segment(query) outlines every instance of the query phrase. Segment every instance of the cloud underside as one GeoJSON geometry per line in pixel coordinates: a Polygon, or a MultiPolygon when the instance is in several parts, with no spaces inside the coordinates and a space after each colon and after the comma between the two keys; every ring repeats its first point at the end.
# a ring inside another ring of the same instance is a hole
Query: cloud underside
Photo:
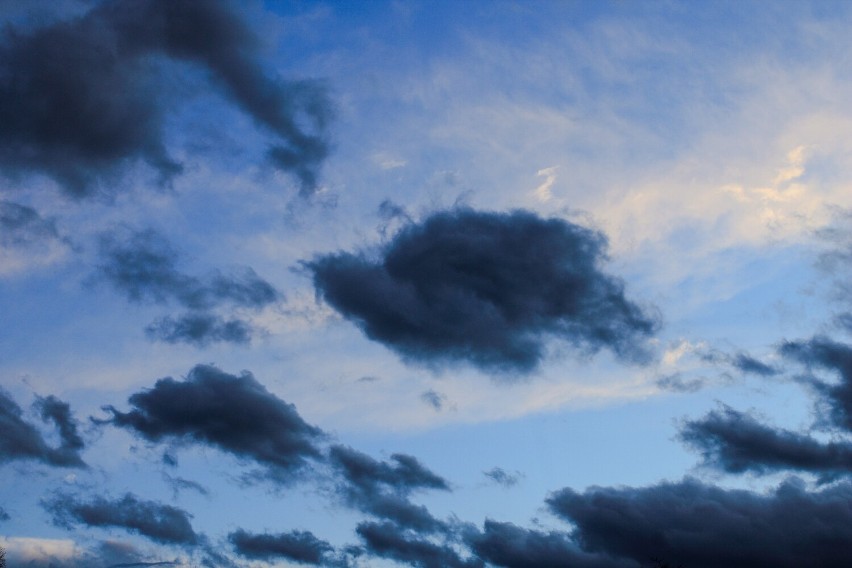
{"type": "Polygon", "coordinates": [[[273,139],[266,158],[279,169],[292,173],[298,179],[303,195],[310,195],[316,189],[319,167],[329,151],[325,133],[332,111],[324,86],[311,81],[284,81],[266,73],[259,58],[260,41],[225,1],[161,0],[113,0],[101,3],[81,17],[30,30],[6,29],[0,37],[0,169],[11,175],[39,172],[56,180],[67,195],[78,198],[114,191],[116,177],[132,162],[143,162],[155,170],[163,184],[182,171],[182,166],[168,153],[164,119],[189,89],[214,89],[247,115],[273,139]],[[171,87],[182,70],[169,68],[168,62],[196,67],[205,73],[206,84],[181,83],[183,92],[171,87]]]}
{"type": "Polygon", "coordinates": [[[169,377],[158,380],[153,388],[133,394],[128,400],[133,409],[125,413],[107,406],[112,416],[101,422],[124,428],[151,442],[194,443],[213,447],[263,467],[262,476],[276,482],[288,483],[312,460],[322,459],[319,443],[325,436],[321,430],[306,423],[297,412],[294,406],[283,401],[270,392],[248,372],[238,376],[231,375],[211,366],[200,365],[193,368],[182,382],[169,377]]]}
{"type": "Polygon", "coordinates": [[[600,233],[557,219],[543,219],[529,212],[492,213],[461,209],[436,213],[419,224],[407,224],[382,249],[378,259],[346,252],[320,256],[308,263],[317,292],[342,315],[357,324],[368,337],[389,347],[408,361],[429,365],[466,362],[487,371],[526,373],[533,371],[544,358],[546,338],[557,338],[588,354],[606,347],[622,360],[641,363],[649,357],[643,343],[659,327],[656,317],[625,297],[623,283],[600,270],[605,257],[606,238],[600,233]]]}

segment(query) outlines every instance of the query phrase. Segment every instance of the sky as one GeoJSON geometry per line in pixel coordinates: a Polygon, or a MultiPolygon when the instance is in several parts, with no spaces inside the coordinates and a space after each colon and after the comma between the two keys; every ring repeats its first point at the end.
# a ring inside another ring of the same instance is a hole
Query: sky
{"type": "Polygon", "coordinates": [[[844,565],[852,535],[852,58],[852,8],[847,2],[387,1],[0,0],[0,541],[10,567],[333,567],[800,568],[844,565]]]}

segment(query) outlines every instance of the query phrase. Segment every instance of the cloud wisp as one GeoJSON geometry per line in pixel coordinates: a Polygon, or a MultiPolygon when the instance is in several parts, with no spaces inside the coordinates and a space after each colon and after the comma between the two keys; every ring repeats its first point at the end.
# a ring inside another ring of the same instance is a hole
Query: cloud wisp
{"type": "Polygon", "coordinates": [[[321,430],[305,422],[294,407],[272,394],[247,371],[236,377],[211,366],[198,365],[189,372],[185,380],[179,381],[169,377],[158,380],[153,388],[133,394],[128,400],[133,410],[122,412],[111,406],[105,407],[112,417],[95,422],[123,428],[151,442],[158,443],[199,444],[217,448],[242,460],[253,462],[263,467],[262,477],[277,483],[286,483],[292,480],[313,460],[322,460],[322,455],[318,444],[326,436],[321,430]]]}
{"type": "Polygon", "coordinates": [[[116,233],[101,237],[99,254],[101,260],[95,276],[108,283],[130,301],[137,303],[176,304],[190,311],[177,317],[166,316],[151,323],[145,331],[149,338],[170,343],[188,343],[203,347],[213,342],[248,343],[255,330],[248,322],[238,318],[226,319],[210,311],[224,307],[259,310],[280,300],[283,296],[271,284],[261,278],[249,267],[240,273],[227,275],[214,273],[205,277],[198,277],[186,274],[177,268],[181,257],[167,240],[152,230],[130,232],[121,239],[116,233]]]}
{"type": "Polygon", "coordinates": [[[215,89],[276,140],[269,147],[268,158],[276,167],[297,177],[303,196],[315,192],[318,171],[329,150],[326,131],[332,112],[325,87],[314,81],[285,81],[265,72],[260,57],[260,41],[226,1],[160,0],[112,0],[101,3],[80,17],[33,29],[7,28],[0,40],[0,169],[11,176],[38,172],[53,178],[70,197],[81,198],[112,191],[114,179],[132,163],[144,162],[155,171],[164,184],[182,171],[182,165],[171,156],[167,146],[166,117],[179,99],[170,87],[181,71],[154,62],[187,64],[204,71],[207,81],[199,85],[184,81],[183,89],[215,89]]]}
{"type": "Polygon", "coordinates": [[[656,316],[626,298],[622,282],[602,271],[607,245],[604,234],[558,219],[543,219],[530,212],[495,213],[458,209],[435,213],[418,224],[407,224],[383,247],[375,260],[364,253],[341,252],[319,256],[307,263],[318,294],[346,318],[354,322],[370,338],[390,348],[407,361],[428,365],[465,362],[486,371],[523,374],[533,372],[544,359],[547,338],[558,338],[587,354],[606,348],[626,362],[643,362],[650,358],[643,341],[653,335],[659,326],[656,316]]]}
{"type": "Polygon", "coordinates": [[[198,544],[201,537],[193,530],[188,513],[176,507],[153,501],[143,500],[128,492],[120,499],[112,500],[99,496],[89,501],[82,501],[71,495],[61,494],[45,501],[42,506],[52,515],[55,525],[70,529],[79,523],[89,527],[118,527],[146,537],[157,543],[190,546],[198,544]]]}
{"type": "Polygon", "coordinates": [[[0,389],[0,462],[16,460],[34,460],[50,466],[80,468],[87,467],[80,454],[84,447],[84,443],[77,430],[77,424],[71,415],[70,406],[52,395],[47,397],[37,399],[34,405],[44,421],[53,423],[59,433],[60,446],[51,448],[36,427],[24,420],[22,408],[7,394],[0,389]]]}

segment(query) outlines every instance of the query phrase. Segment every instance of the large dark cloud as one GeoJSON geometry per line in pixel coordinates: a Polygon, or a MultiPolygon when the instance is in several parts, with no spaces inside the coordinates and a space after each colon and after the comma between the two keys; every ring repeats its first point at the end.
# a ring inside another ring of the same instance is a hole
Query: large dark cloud
{"type": "Polygon", "coordinates": [[[227,275],[215,273],[202,278],[186,274],[179,269],[179,255],[166,239],[151,229],[122,235],[112,234],[103,236],[100,243],[100,263],[96,275],[110,284],[132,302],[175,303],[191,311],[175,318],[169,316],[156,320],[145,329],[150,338],[172,343],[184,342],[202,346],[219,341],[238,343],[248,343],[254,330],[250,324],[238,318],[226,319],[209,311],[221,307],[260,309],[281,300],[281,294],[270,284],[261,278],[249,267],[240,273],[227,275]]]}
{"type": "Polygon", "coordinates": [[[397,524],[390,522],[363,522],[358,525],[356,530],[358,534],[364,541],[366,550],[371,555],[390,559],[419,568],[480,568],[485,565],[477,558],[464,559],[452,546],[446,543],[437,543],[421,537],[415,532],[401,528],[397,524]]]}
{"type": "Polygon", "coordinates": [[[466,361],[488,371],[532,372],[543,359],[546,337],[557,337],[584,351],[594,352],[607,347],[623,360],[640,361],[647,357],[642,340],[653,334],[659,324],[655,317],[626,298],[622,282],[602,271],[607,242],[603,234],[557,219],[543,219],[530,212],[494,213],[459,209],[435,213],[419,224],[407,224],[382,248],[379,258],[345,252],[320,256],[308,263],[316,289],[330,305],[361,328],[367,336],[386,345],[408,360],[427,364],[466,361]]]}
{"type": "Polygon", "coordinates": [[[820,393],[827,421],[832,425],[852,432],[852,347],[823,336],[818,336],[806,341],[783,342],[778,351],[784,356],[813,368],[819,368],[835,372],[840,381],[834,382],[825,382],[814,376],[806,377],[806,381],[820,393]]]}
{"type": "Polygon", "coordinates": [[[85,445],[77,432],[77,424],[71,415],[70,408],[68,404],[52,396],[37,399],[35,406],[40,413],[43,420],[53,422],[59,434],[60,442],[59,447],[50,447],[40,432],[31,424],[24,420],[21,408],[8,394],[0,389],[0,461],[22,460],[34,460],[56,467],[87,467],[79,454],[85,445]]]}
{"type": "Polygon", "coordinates": [[[786,430],[773,428],[761,423],[749,415],[727,407],[712,412],[700,420],[686,421],[680,433],[680,438],[701,453],[706,463],[732,473],[752,472],[767,473],[785,469],[805,471],[819,475],[825,482],[842,475],[852,473],[852,443],[843,441],[823,443],[809,436],[786,430]]]}
{"type": "Polygon", "coordinates": [[[199,365],[191,370],[184,381],[178,381],[170,377],[158,380],[153,388],[133,394],[128,401],[134,409],[124,413],[112,407],[106,407],[113,417],[101,422],[125,428],[152,442],[174,442],[195,443],[212,446],[245,460],[251,460],[264,467],[266,476],[276,481],[284,482],[290,479],[312,459],[322,459],[317,443],[325,436],[321,430],[306,423],[297,412],[294,406],[283,401],[271,393],[247,371],[236,377],[211,366],[199,365]]]}
{"type": "Polygon", "coordinates": [[[333,550],[332,546],[327,542],[317,538],[310,531],[293,531],[288,533],[270,534],[252,534],[240,529],[229,534],[228,538],[238,554],[251,559],[272,561],[281,558],[304,564],[315,565],[322,565],[333,550]]]}
{"type": "MultiPolygon", "coordinates": [[[[70,197],[85,197],[108,189],[114,179],[129,163],[144,161],[166,182],[181,171],[182,167],[170,156],[166,146],[165,119],[171,105],[178,102],[177,90],[169,88],[182,71],[155,63],[169,60],[191,65],[203,71],[209,83],[275,138],[267,156],[275,166],[296,175],[306,196],[315,189],[319,167],[329,151],[325,134],[331,111],[325,89],[318,83],[305,81],[287,82],[266,74],[259,59],[259,40],[224,0],[111,0],[100,3],[81,17],[30,30],[7,28],[0,37],[0,168],[9,174],[40,172],[56,180],[70,197]]],[[[210,88],[185,81],[182,88],[210,88]]]]}
{"type": "Polygon", "coordinates": [[[97,497],[88,502],[79,500],[73,496],[60,494],[44,502],[44,508],[53,515],[54,524],[71,530],[77,523],[92,527],[118,527],[143,536],[162,544],[194,545],[200,543],[200,538],[192,528],[189,514],[176,507],[152,501],[142,500],[132,494],[128,493],[120,499],[112,500],[101,497],[97,497]]]}
{"type": "Polygon", "coordinates": [[[816,492],[807,491],[799,482],[788,481],[769,494],[723,489],[688,479],[678,483],[665,483],[645,488],[592,488],[581,494],[567,488],[548,497],[550,509],[574,527],[573,537],[585,552],[607,554],[643,565],[655,558],[690,568],[812,568],[848,564],[848,544],[852,538],[852,485],[845,481],[816,492]]]}
{"type": "Polygon", "coordinates": [[[342,480],[338,487],[339,494],[348,505],[380,518],[391,521],[401,526],[424,532],[433,532],[445,530],[445,524],[431,515],[424,506],[413,504],[409,499],[411,492],[427,489],[450,490],[447,481],[429,470],[413,457],[402,454],[394,454],[390,457],[393,464],[376,460],[351,448],[335,445],[329,449],[329,462],[342,480]]]}
{"type": "Polygon", "coordinates": [[[467,544],[477,556],[491,565],[509,568],[636,568],[635,563],[624,559],[618,560],[604,554],[584,552],[566,533],[529,530],[512,524],[486,520],[482,531],[468,530],[465,539],[467,544]]]}

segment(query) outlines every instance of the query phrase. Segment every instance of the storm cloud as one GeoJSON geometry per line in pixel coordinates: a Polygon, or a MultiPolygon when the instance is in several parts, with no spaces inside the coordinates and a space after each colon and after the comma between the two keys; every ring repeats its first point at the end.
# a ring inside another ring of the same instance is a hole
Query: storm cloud
{"type": "Polygon", "coordinates": [[[319,428],[307,424],[300,416],[293,405],[285,402],[271,393],[247,371],[238,376],[226,373],[213,366],[199,365],[191,370],[184,381],[178,381],[170,377],[158,380],[153,388],[133,394],[128,400],[133,410],[122,412],[110,406],[105,408],[112,416],[106,420],[98,421],[126,429],[151,442],[195,443],[214,447],[244,460],[252,461],[265,468],[264,476],[273,481],[284,482],[291,480],[312,459],[322,459],[317,443],[325,437],[319,428]]]}
{"type": "Polygon", "coordinates": [[[800,482],[786,481],[773,492],[763,494],[741,490],[728,490],[688,479],[677,483],[664,483],[644,488],[591,488],[581,494],[568,488],[554,493],[547,499],[550,510],[574,526],[572,535],[585,551],[635,561],[639,566],[659,557],[672,564],[695,568],[813,568],[842,565],[848,561],[848,544],[852,535],[852,485],[845,481],[816,492],[807,491],[800,482]]]}
{"type": "Polygon", "coordinates": [[[81,501],[70,495],[57,495],[43,503],[44,507],[53,517],[54,523],[69,530],[78,523],[91,527],[118,527],[143,536],[162,544],[194,545],[199,542],[199,537],[192,528],[189,514],[179,508],[152,501],[141,500],[131,493],[127,493],[121,499],[111,500],[101,497],[97,497],[90,501],[81,501]]]}
{"type": "Polygon", "coordinates": [[[305,264],[312,273],[316,291],[336,310],[360,327],[368,337],[387,346],[408,361],[429,365],[452,362],[467,362],[487,371],[528,373],[534,370],[544,358],[546,339],[553,336],[588,354],[607,348],[623,361],[642,362],[649,356],[642,342],[656,331],[659,323],[654,315],[626,298],[623,282],[602,272],[607,243],[604,234],[558,219],[543,219],[528,211],[497,213],[457,209],[433,214],[421,223],[405,225],[381,250],[377,258],[345,252],[319,256],[305,264]]]}
{"type": "Polygon", "coordinates": [[[681,440],[701,453],[705,463],[731,473],[741,473],[745,472],[766,473],[787,469],[805,471],[819,475],[822,480],[829,481],[841,475],[852,473],[852,443],[834,441],[823,443],[809,436],[786,430],[773,428],[758,422],[753,416],[725,407],[720,410],[711,412],[702,419],[686,422],[680,433],[681,440]]]}
{"type": "Polygon", "coordinates": [[[163,0],[111,0],[99,4],[83,16],[33,29],[6,28],[0,38],[0,169],[12,176],[37,172],[53,178],[70,197],[81,198],[112,190],[115,178],[132,163],[143,162],[155,171],[163,184],[183,170],[167,149],[166,117],[187,91],[214,88],[274,139],[266,157],[278,168],[294,174],[304,195],[314,192],[320,165],[328,153],[326,129],[332,113],[325,87],[314,81],[284,81],[265,72],[259,57],[260,41],[225,1],[163,0]],[[168,62],[193,66],[204,73],[204,82],[181,81],[182,95],[172,86],[182,71],[168,62]]]}
{"type": "Polygon", "coordinates": [[[327,542],[319,539],[308,531],[293,531],[288,533],[270,534],[252,534],[240,529],[229,534],[228,538],[237,553],[247,558],[270,561],[278,558],[282,558],[300,563],[314,565],[321,565],[334,548],[327,542]]]}
{"type": "Polygon", "coordinates": [[[68,404],[52,396],[37,399],[34,405],[40,413],[43,420],[54,424],[59,434],[60,443],[58,447],[50,447],[36,427],[24,420],[22,409],[8,394],[0,389],[0,462],[16,460],[33,460],[52,466],[81,468],[86,466],[79,454],[85,445],[77,432],[77,424],[71,415],[70,408],[68,404]]]}
{"type": "Polygon", "coordinates": [[[342,481],[337,488],[339,495],[349,506],[383,519],[392,521],[400,526],[423,532],[434,532],[444,530],[445,524],[431,515],[424,506],[412,504],[408,496],[416,490],[433,489],[449,491],[450,487],[446,480],[429,470],[414,457],[402,454],[392,454],[391,459],[394,464],[375,460],[369,456],[348,447],[336,445],[329,449],[329,462],[342,481]]]}

